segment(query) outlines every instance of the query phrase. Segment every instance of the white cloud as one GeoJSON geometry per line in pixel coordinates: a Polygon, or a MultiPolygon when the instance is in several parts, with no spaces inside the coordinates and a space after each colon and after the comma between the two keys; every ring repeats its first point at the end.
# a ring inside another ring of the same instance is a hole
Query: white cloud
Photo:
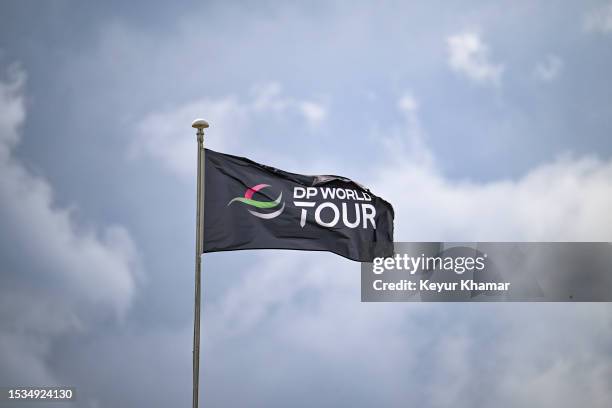
{"type": "Polygon", "coordinates": [[[584,27],[587,31],[605,33],[603,34],[612,32],[612,2],[602,6],[597,9],[593,10],[587,14],[584,20],[584,27]]]}
{"type": "Polygon", "coordinates": [[[502,64],[495,64],[489,61],[489,51],[487,46],[481,39],[478,33],[471,32],[466,32],[450,36],[446,39],[449,56],[448,63],[453,70],[457,72],[465,75],[470,79],[478,83],[486,83],[499,84],[504,68],[502,64]]]}
{"type": "Polygon", "coordinates": [[[321,123],[326,118],[327,114],[326,110],[321,104],[310,101],[299,102],[298,105],[302,113],[309,123],[313,125],[317,125],[321,123]]]}
{"type": "MultiPolygon", "coordinates": [[[[216,150],[228,150],[228,145],[236,144],[240,135],[246,131],[249,118],[249,109],[233,97],[215,100],[207,99],[198,100],[164,111],[151,113],[137,124],[136,137],[130,148],[132,155],[137,156],[144,154],[156,159],[169,170],[176,173],[182,177],[195,177],[196,145],[195,130],[191,128],[191,122],[196,118],[204,116],[214,129],[214,134],[219,137],[205,137],[206,146],[216,150]]],[[[206,133],[213,133],[211,128],[206,133]]]]}
{"type": "Polygon", "coordinates": [[[17,68],[12,68],[8,80],[0,83],[0,241],[10,244],[11,253],[6,253],[2,265],[3,283],[0,288],[0,361],[6,373],[14,373],[10,380],[31,383],[41,380],[43,384],[51,378],[44,365],[54,336],[82,330],[89,326],[89,320],[97,316],[121,316],[126,312],[134,294],[137,266],[136,250],[128,233],[122,226],[109,226],[100,232],[78,224],[69,210],[56,206],[53,197],[53,189],[46,180],[31,174],[15,156],[13,150],[21,138],[20,128],[25,118],[23,87],[26,75],[17,68]]]}
{"type": "Polygon", "coordinates": [[[255,85],[250,92],[250,99],[243,102],[245,110],[252,115],[258,114],[265,115],[272,113],[277,115],[290,114],[297,114],[311,126],[315,127],[321,124],[327,117],[327,108],[323,102],[309,99],[300,99],[288,96],[284,94],[281,84],[277,82],[269,82],[255,85]]]}
{"type": "Polygon", "coordinates": [[[408,241],[434,241],[543,240],[583,240],[612,241],[612,214],[608,210],[612,205],[612,160],[603,161],[593,157],[574,158],[568,155],[551,162],[541,164],[515,180],[508,179],[485,182],[476,182],[468,180],[451,180],[439,172],[435,157],[427,148],[425,132],[415,123],[419,117],[408,116],[403,127],[396,128],[388,133],[384,141],[389,159],[387,165],[379,169],[378,177],[371,181],[374,191],[391,201],[396,209],[396,239],[408,241]]]}
{"type": "Polygon", "coordinates": [[[419,102],[411,92],[406,92],[397,100],[397,108],[403,116],[404,120],[401,126],[391,126],[385,129],[374,129],[374,137],[381,142],[390,161],[402,161],[404,152],[403,149],[396,149],[397,146],[401,146],[405,149],[409,149],[411,153],[411,160],[416,164],[427,166],[432,165],[433,157],[426,144],[426,135],[422,128],[419,117],[419,102]]]}
{"type": "Polygon", "coordinates": [[[398,108],[402,111],[409,114],[417,111],[418,107],[418,104],[415,98],[409,93],[407,93],[399,99],[398,104],[398,108]]]}
{"type": "Polygon", "coordinates": [[[251,89],[251,102],[247,102],[254,111],[259,112],[272,112],[279,113],[285,111],[291,104],[291,100],[282,96],[282,87],[280,83],[276,82],[271,82],[267,83],[257,84],[251,89]]]}
{"type": "Polygon", "coordinates": [[[556,79],[560,74],[562,70],[563,66],[563,62],[559,56],[553,55],[549,55],[542,61],[537,63],[534,69],[534,76],[538,79],[545,82],[550,82],[556,79]]]}
{"type": "Polygon", "coordinates": [[[381,170],[378,186],[380,192],[397,205],[396,215],[399,221],[397,239],[418,241],[441,240],[454,241],[521,240],[594,240],[609,241],[612,237],[612,215],[607,209],[612,203],[612,161],[604,162],[590,157],[577,159],[566,157],[541,165],[516,180],[502,180],[483,183],[449,180],[432,167],[412,165],[410,159],[381,170]]]}
{"type": "Polygon", "coordinates": [[[163,111],[151,113],[138,123],[136,129],[137,136],[131,147],[131,153],[136,156],[143,153],[161,161],[165,167],[182,177],[193,177],[195,173],[196,140],[194,131],[189,127],[195,117],[205,117],[214,129],[214,133],[220,137],[206,138],[206,146],[214,150],[231,151],[240,147],[244,137],[255,131],[253,125],[256,119],[267,118],[271,120],[280,119],[285,115],[297,115],[309,126],[316,127],[324,121],[327,115],[327,109],[323,104],[312,100],[305,100],[284,96],[280,83],[273,82],[255,85],[247,98],[242,99],[235,96],[229,96],[218,99],[201,99],[163,111]],[[177,132],[177,129],[184,129],[184,132],[177,132]]]}
{"type": "Polygon", "coordinates": [[[16,64],[8,68],[9,81],[0,81],[0,102],[2,107],[0,117],[0,154],[2,159],[7,159],[11,149],[16,145],[19,140],[19,134],[17,130],[25,118],[25,113],[23,97],[21,96],[21,92],[25,79],[25,75],[16,64]]]}

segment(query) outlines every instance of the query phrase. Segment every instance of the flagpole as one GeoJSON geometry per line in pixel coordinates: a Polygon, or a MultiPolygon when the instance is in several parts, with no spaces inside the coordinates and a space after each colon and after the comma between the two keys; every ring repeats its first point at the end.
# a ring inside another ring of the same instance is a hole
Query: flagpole
{"type": "Polygon", "coordinates": [[[210,126],[204,119],[195,119],[192,124],[193,128],[197,129],[197,142],[198,146],[197,161],[197,198],[196,219],[195,272],[194,318],[193,353],[193,384],[192,407],[198,408],[199,402],[199,373],[200,351],[200,320],[201,298],[201,259],[203,247],[204,223],[204,197],[205,193],[204,184],[205,179],[204,176],[205,167],[204,162],[205,158],[204,141],[204,129],[210,126]]]}

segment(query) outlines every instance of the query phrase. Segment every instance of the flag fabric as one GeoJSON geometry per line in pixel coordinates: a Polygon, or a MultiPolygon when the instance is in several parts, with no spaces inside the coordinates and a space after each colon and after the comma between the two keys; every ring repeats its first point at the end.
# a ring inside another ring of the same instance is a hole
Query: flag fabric
{"type": "Polygon", "coordinates": [[[205,149],[205,184],[203,252],[211,252],[250,249],[284,249],[318,251],[329,251],[355,261],[371,262],[374,257],[393,256],[393,230],[394,212],[391,204],[377,196],[361,185],[345,177],[325,175],[314,176],[291,173],[254,162],[246,158],[220,153],[205,149]]]}

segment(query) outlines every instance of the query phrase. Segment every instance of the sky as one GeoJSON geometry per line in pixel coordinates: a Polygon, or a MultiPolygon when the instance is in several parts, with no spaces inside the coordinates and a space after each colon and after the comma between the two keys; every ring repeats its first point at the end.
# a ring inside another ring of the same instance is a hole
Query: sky
{"type": "MultiPolygon", "coordinates": [[[[205,138],[206,147],[302,174],[340,174],[366,185],[395,206],[395,241],[612,241],[612,4],[608,1],[314,2],[100,2],[8,0],[0,8],[0,385],[75,385],[79,407],[190,406],[191,395],[196,138],[190,122],[200,116],[211,122],[205,138]]],[[[412,405],[426,407],[609,407],[612,402],[612,308],[606,304],[360,304],[359,264],[331,254],[264,250],[209,254],[203,256],[202,407],[403,407],[412,405]]]]}

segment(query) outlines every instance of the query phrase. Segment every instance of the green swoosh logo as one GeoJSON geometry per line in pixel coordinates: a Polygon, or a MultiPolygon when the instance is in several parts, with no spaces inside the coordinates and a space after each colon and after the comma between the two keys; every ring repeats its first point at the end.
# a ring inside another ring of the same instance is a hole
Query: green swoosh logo
{"type": "Polygon", "coordinates": [[[282,191],[277,199],[273,201],[260,201],[246,198],[242,197],[237,197],[231,200],[227,205],[229,205],[236,201],[258,208],[263,209],[268,209],[277,207],[280,203],[282,199],[282,191]]]}

